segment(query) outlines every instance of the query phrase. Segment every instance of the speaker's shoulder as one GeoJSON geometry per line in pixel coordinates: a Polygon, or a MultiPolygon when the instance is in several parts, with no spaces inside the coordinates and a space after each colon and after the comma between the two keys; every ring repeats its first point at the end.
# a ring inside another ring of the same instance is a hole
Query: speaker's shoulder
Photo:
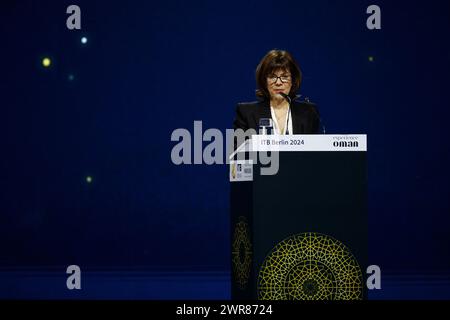
{"type": "Polygon", "coordinates": [[[258,109],[263,103],[262,101],[253,101],[251,102],[241,102],[237,104],[237,111],[241,112],[242,113],[252,113],[257,111],[258,109]]]}
{"type": "Polygon", "coordinates": [[[264,102],[262,101],[254,101],[250,102],[242,102],[238,103],[238,106],[241,106],[243,108],[255,108],[262,104],[264,102]]]}
{"type": "Polygon", "coordinates": [[[304,112],[317,112],[317,106],[313,101],[312,103],[309,99],[307,100],[295,100],[293,103],[293,109],[297,111],[304,112]]]}

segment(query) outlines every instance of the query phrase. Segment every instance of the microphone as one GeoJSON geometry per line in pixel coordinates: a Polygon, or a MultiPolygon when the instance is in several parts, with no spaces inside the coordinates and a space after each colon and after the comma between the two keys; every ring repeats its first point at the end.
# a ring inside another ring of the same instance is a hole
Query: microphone
{"type": "Polygon", "coordinates": [[[285,132],[287,133],[285,134],[289,134],[289,118],[292,106],[292,101],[291,97],[282,92],[278,93],[289,103],[288,116],[286,124],[287,127],[285,132]]]}
{"type": "Polygon", "coordinates": [[[289,96],[282,92],[278,93],[280,95],[285,99],[286,99],[290,106],[292,101],[291,98],[289,96]]]}
{"type": "MultiPolygon", "coordinates": [[[[326,131],[325,126],[317,110],[314,108],[315,113],[319,120],[319,126],[322,127],[322,133],[325,134],[326,134],[326,131]]],[[[284,93],[281,92],[277,94],[281,95],[285,100],[289,101],[288,102],[290,107],[291,107],[292,101],[291,97],[287,95],[284,93]]],[[[309,97],[306,97],[305,100],[307,103],[311,103],[309,97]]],[[[295,97],[297,98],[301,97],[299,96],[295,97]]]]}

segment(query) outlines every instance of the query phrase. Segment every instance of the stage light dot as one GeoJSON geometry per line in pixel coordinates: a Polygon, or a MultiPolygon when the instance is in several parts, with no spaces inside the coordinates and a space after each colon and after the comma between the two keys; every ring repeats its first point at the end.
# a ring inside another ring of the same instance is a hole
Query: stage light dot
{"type": "Polygon", "coordinates": [[[89,184],[92,183],[93,180],[91,176],[87,176],[86,178],[86,182],[89,184]]]}
{"type": "Polygon", "coordinates": [[[46,68],[50,67],[51,63],[51,62],[50,58],[44,58],[42,61],[42,65],[46,68]]]}
{"type": "Polygon", "coordinates": [[[88,40],[86,37],[82,37],[81,39],[81,43],[84,44],[85,44],[89,41],[88,40]]]}

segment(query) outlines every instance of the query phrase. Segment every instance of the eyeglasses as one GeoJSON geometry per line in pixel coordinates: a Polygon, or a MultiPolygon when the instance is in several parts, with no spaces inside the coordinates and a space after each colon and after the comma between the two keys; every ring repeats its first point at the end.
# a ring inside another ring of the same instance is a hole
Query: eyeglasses
{"type": "Polygon", "coordinates": [[[270,84],[272,84],[276,83],[279,78],[282,83],[286,83],[289,82],[291,79],[291,75],[275,76],[277,75],[271,75],[266,79],[268,80],[270,84]]]}

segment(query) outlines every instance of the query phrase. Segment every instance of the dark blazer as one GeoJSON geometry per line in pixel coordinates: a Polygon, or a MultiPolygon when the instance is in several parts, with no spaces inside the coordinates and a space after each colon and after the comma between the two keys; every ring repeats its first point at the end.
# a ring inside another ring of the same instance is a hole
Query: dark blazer
{"type": "MultiPolygon", "coordinates": [[[[293,134],[319,134],[320,118],[315,104],[303,101],[293,101],[291,108],[293,130],[293,134]]],[[[271,118],[270,104],[268,100],[263,100],[263,101],[244,103],[238,103],[236,110],[236,116],[234,122],[234,130],[239,129],[247,130],[248,129],[255,129],[257,132],[259,128],[259,118],[271,118]]]]}

